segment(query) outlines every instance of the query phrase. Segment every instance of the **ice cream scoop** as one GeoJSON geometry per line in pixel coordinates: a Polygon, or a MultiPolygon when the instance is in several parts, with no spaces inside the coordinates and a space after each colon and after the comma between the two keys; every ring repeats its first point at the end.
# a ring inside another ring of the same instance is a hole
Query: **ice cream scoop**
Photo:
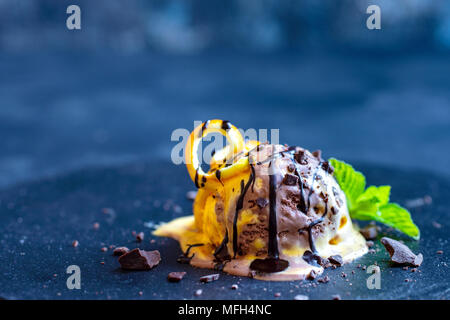
{"type": "Polygon", "coordinates": [[[310,152],[302,148],[260,143],[256,141],[244,142],[238,130],[227,121],[211,120],[196,128],[192,133],[187,143],[186,162],[191,178],[199,189],[193,205],[194,216],[178,218],[164,225],[155,231],[155,235],[171,237],[179,241],[187,260],[195,267],[220,269],[231,274],[267,280],[286,280],[303,279],[313,272],[317,274],[323,272],[324,262],[331,256],[341,256],[344,262],[348,262],[368,252],[365,240],[353,226],[347,208],[346,198],[333,176],[333,167],[321,158],[320,152],[310,152]],[[219,132],[228,138],[229,145],[214,155],[208,172],[203,172],[196,155],[199,141],[210,132],[219,132]]]}

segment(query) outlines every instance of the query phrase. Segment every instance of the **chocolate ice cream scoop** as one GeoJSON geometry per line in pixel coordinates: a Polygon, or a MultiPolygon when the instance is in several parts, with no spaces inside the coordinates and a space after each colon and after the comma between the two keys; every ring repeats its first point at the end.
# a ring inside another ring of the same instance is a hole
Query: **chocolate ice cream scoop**
{"type": "MultiPolygon", "coordinates": [[[[312,153],[302,148],[258,143],[252,140],[236,150],[230,161],[230,150],[241,142],[237,141],[217,154],[221,156],[226,155],[221,163],[215,156],[208,173],[199,172],[198,162],[187,159],[188,169],[194,181],[201,181],[194,205],[194,217],[185,217],[174,220],[155,231],[156,235],[173,237],[178,240],[184,250],[190,249],[190,262],[193,266],[222,269],[231,274],[269,280],[283,280],[304,279],[312,270],[318,274],[324,269],[317,261],[324,261],[331,256],[341,256],[345,263],[367,253],[364,237],[353,228],[347,207],[345,195],[334,178],[332,166],[321,158],[321,152],[312,153]],[[312,259],[303,257],[312,255],[319,259],[312,259]],[[203,244],[193,247],[188,247],[195,244],[203,244]]],[[[207,133],[209,124],[225,135],[235,127],[228,123],[224,130],[219,120],[211,120],[195,130],[191,135],[192,140],[199,139],[207,133]]],[[[189,155],[197,154],[194,149],[189,155]]]]}

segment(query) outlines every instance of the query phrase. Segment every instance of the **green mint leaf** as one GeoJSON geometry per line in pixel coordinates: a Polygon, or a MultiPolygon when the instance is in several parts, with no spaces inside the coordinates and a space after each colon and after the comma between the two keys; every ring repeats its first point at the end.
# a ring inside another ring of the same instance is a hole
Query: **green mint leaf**
{"type": "Polygon", "coordinates": [[[420,238],[420,231],[413,221],[410,214],[406,209],[395,203],[389,203],[390,192],[391,186],[369,186],[365,191],[365,177],[359,172],[354,170],[352,166],[336,159],[330,159],[330,162],[334,168],[334,175],[341,188],[346,195],[350,215],[352,219],[363,220],[373,220],[384,224],[394,228],[417,240],[420,238]]]}
{"type": "Polygon", "coordinates": [[[358,203],[362,202],[369,201],[377,203],[381,205],[387,204],[389,201],[391,187],[389,186],[378,186],[380,187],[373,186],[369,186],[357,199],[358,203]]]}
{"type": "Polygon", "coordinates": [[[384,224],[394,228],[417,240],[420,238],[420,232],[418,228],[414,223],[408,211],[404,208],[395,203],[390,203],[382,205],[378,207],[372,203],[366,202],[359,205],[351,214],[352,219],[363,220],[373,220],[384,224]]]}
{"type": "Polygon", "coordinates": [[[357,199],[364,191],[366,183],[364,175],[361,172],[354,170],[352,166],[342,161],[332,158],[329,160],[334,169],[334,176],[341,188],[345,194],[347,199],[347,203],[349,210],[356,205],[357,199]]]}
{"type": "Polygon", "coordinates": [[[417,240],[420,238],[420,231],[418,227],[414,223],[408,210],[395,203],[390,203],[385,205],[384,205],[379,208],[379,220],[377,220],[398,230],[417,240]]]}

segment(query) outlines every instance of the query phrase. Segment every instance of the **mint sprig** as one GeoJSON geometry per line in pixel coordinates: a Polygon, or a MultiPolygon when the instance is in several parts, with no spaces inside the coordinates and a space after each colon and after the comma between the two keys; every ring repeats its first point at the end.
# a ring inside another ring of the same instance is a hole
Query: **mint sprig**
{"type": "Polygon", "coordinates": [[[390,192],[391,186],[370,186],[366,188],[366,180],[364,176],[361,172],[357,171],[350,165],[342,161],[333,158],[329,160],[334,169],[334,176],[342,189],[346,196],[349,212],[352,219],[363,220],[374,220],[394,228],[417,240],[420,238],[420,232],[418,228],[414,223],[409,212],[398,204],[389,202],[390,192]]]}

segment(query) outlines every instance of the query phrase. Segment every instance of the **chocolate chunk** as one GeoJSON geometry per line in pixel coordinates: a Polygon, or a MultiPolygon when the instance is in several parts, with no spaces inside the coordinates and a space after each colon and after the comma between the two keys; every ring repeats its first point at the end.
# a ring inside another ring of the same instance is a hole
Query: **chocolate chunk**
{"type": "Polygon", "coordinates": [[[238,285],[237,284],[233,284],[231,287],[232,290],[237,290],[238,289],[238,285]]]}
{"type": "Polygon", "coordinates": [[[139,242],[143,241],[144,239],[144,234],[143,232],[139,232],[136,236],[136,240],[139,242]]]}
{"type": "Polygon", "coordinates": [[[408,265],[416,267],[420,266],[423,260],[422,254],[415,255],[407,246],[400,242],[387,237],[382,237],[381,242],[385,247],[391,257],[391,261],[397,264],[404,265],[408,265]]]}
{"type": "Polygon", "coordinates": [[[168,281],[171,282],[178,282],[182,280],[186,273],[187,272],[170,272],[168,275],[168,281]]]}
{"type": "Polygon", "coordinates": [[[322,164],[323,171],[324,169],[327,173],[332,174],[333,174],[334,170],[334,169],[328,161],[324,161],[322,164]]]}
{"type": "Polygon", "coordinates": [[[259,198],[256,201],[256,205],[257,203],[258,207],[262,209],[262,208],[266,207],[269,203],[269,201],[267,199],[263,198],[259,198]]]}
{"type": "Polygon", "coordinates": [[[79,244],[80,243],[76,240],[75,239],[72,243],[73,248],[74,247],[77,247],[79,244]]]}
{"type": "Polygon", "coordinates": [[[370,248],[374,246],[374,242],[369,240],[370,241],[366,241],[367,248],[368,247],[370,248]]]}
{"type": "Polygon", "coordinates": [[[341,256],[339,255],[333,255],[328,258],[329,262],[333,264],[334,265],[339,266],[339,267],[343,265],[343,260],[341,256]]]}
{"type": "Polygon", "coordinates": [[[307,274],[307,279],[310,280],[314,280],[318,275],[317,270],[316,272],[313,268],[313,271],[312,269],[308,275],[307,274]]]}
{"type": "Polygon", "coordinates": [[[294,154],[294,158],[299,164],[304,165],[308,164],[307,157],[306,159],[305,151],[301,150],[299,150],[294,154]]]}
{"type": "Polygon", "coordinates": [[[200,281],[205,283],[212,282],[218,280],[220,275],[218,274],[212,274],[210,275],[202,276],[200,279],[200,281]]]}
{"type": "Polygon", "coordinates": [[[322,257],[316,254],[315,254],[308,250],[306,250],[303,255],[303,259],[309,264],[314,265],[326,266],[329,262],[328,259],[322,257]]]}
{"type": "Polygon", "coordinates": [[[441,250],[439,250],[435,253],[439,254],[443,254],[443,251],[441,250]]]}
{"type": "Polygon", "coordinates": [[[372,240],[376,238],[378,234],[377,226],[375,225],[368,225],[360,230],[360,232],[364,237],[367,240],[372,240]]]}
{"type": "Polygon", "coordinates": [[[317,280],[319,281],[317,282],[322,283],[328,283],[330,280],[329,276],[326,276],[317,280]]]}
{"type": "Polygon", "coordinates": [[[340,295],[333,295],[332,298],[334,300],[341,300],[341,299],[340,295]]]}
{"type": "Polygon", "coordinates": [[[146,251],[136,248],[120,256],[118,260],[120,264],[122,269],[133,270],[149,270],[158,265],[161,260],[160,254],[158,250],[150,251],[146,251]]]}
{"type": "Polygon", "coordinates": [[[276,292],[274,295],[274,297],[280,297],[281,295],[281,293],[280,292],[276,292]]]}
{"type": "Polygon", "coordinates": [[[106,252],[108,249],[106,247],[102,247],[101,250],[102,252],[106,252]]]}
{"type": "Polygon", "coordinates": [[[115,256],[120,256],[130,251],[129,250],[127,247],[118,247],[114,249],[113,254],[115,256]]]}
{"type": "Polygon", "coordinates": [[[298,181],[298,177],[294,175],[290,174],[286,174],[284,177],[283,181],[282,183],[286,185],[292,186],[297,185],[298,181]]]}
{"type": "Polygon", "coordinates": [[[320,150],[315,150],[317,151],[314,151],[313,150],[312,155],[319,160],[322,160],[322,151],[320,150]]]}

